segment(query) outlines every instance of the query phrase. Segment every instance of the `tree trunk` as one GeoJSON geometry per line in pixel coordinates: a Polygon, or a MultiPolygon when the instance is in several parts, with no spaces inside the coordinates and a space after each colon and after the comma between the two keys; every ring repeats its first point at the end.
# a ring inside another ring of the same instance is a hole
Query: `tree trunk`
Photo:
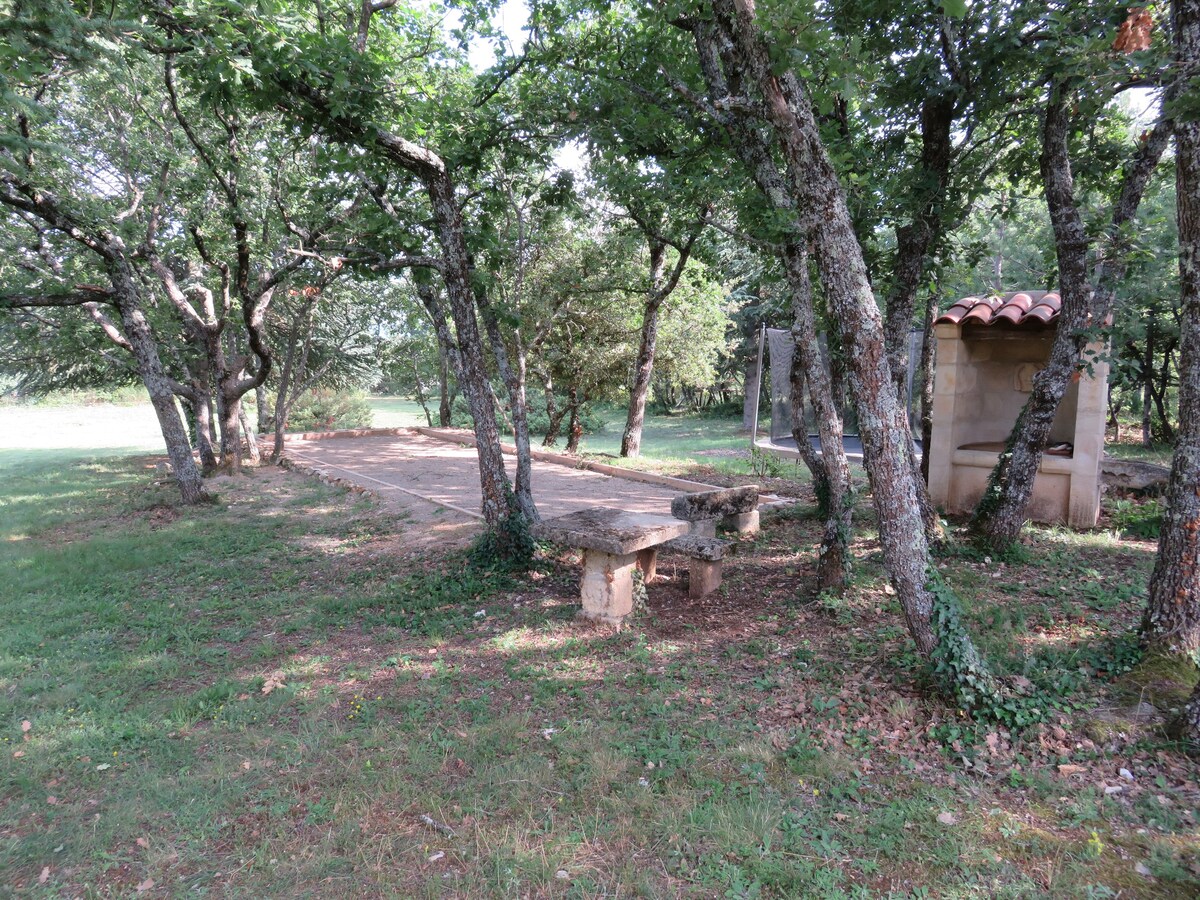
{"type": "Polygon", "coordinates": [[[243,403],[239,401],[238,405],[239,411],[239,421],[246,449],[247,457],[252,466],[258,466],[261,462],[261,454],[257,438],[257,434],[252,425],[243,403]]]}
{"type": "Polygon", "coordinates": [[[257,428],[257,433],[261,435],[267,434],[270,430],[267,397],[267,393],[265,384],[259,384],[255,389],[257,428]]]}
{"type": "Polygon", "coordinates": [[[493,394],[488,383],[481,339],[475,315],[475,300],[472,285],[470,260],[463,229],[462,217],[455,198],[453,184],[442,163],[440,170],[426,172],[424,176],[442,249],[442,273],[458,340],[458,354],[461,370],[460,387],[466,396],[471,411],[480,470],[482,511],[487,526],[495,526],[515,511],[508,506],[512,488],[505,467],[492,399],[493,394]]]}
{"type": "Polygon", "coordinates": [[[885,348],[882,322],[842,188],[820,138],[810,99],[793,73],[774,74],[765,40],[756,22],[753,0],[713,0],[713,8],[737,48],[730,60],[741,67],[762,93],[766,114],[778,140],[799,210],[812,233],[814,255],[833,319],[846,349],[851,390],[858,410],[861,434],[885,563],[919,653],[930,657],[937,643],[932,620],[933,597],[927,586],[930,559],[914,470],[907,448],[911,440],[906,410],[898,400],[885,348]]]}
{"type": "Polygon", "coordinates": [[[1162,122],[1142,141],[1124,177],[1107,231],[1111,244],[1099,247],[1093,283],[1089,283],[1088,254],[1091,243],[1075,199],[1068,140],[1071,128],[1069,95],[1061,82],[1052,83],[1043,124],[1040,166],[1055,239],[1060,283],[1061,309],[1048,363],[1034,377],[1033,388],[974,512],[969,528],[978,540],[996,552],[1005,552],[1018,540],[1038,468],[1060,402],[1070,382],[1088,340],[1087,327],[1104,321],[1111,308],[1115,283],[1123,276],[1127,262],[1128,241],[1123,229],[1135,215],[1146,185],[1169,139],[1169,129],[1162,122]]]}
{"type": "Polygon", "coordinates": [[[556,444],[561,427],[561,423],[565,414],[565,410],[559,410],[554,394],[553,380],[548,370],[542,369],[540,373],[543,389],[548,422],[547,430],[543,440],[542,446],[551,447],[556,444]]]}
{"type": "MultiPolygon", "coordinates": [[[[794,340],[793,373],[799,361],[816,417],[821,447],[820,467],[824,480],[825,496],[818,498],[824,507],[826,521],[817,563],[817,590],[842,591],[850,575],[849,543],[851,536],[853,500],[849,466],[843,444],[842,423],[832,402],[828,374],[821,356],[816,333],[808,258],[802,246],[790,241],[784,247],[782,255],[788,282],[792,294],[794,319],[792,330],[794,340]]],[[[806,429],[802,427],[798,436],[793,423],[793,432],[799,446],[809,447],[806,429]]],[[[792,411],[797,407],[796,380],[793,375],[792,411]]]]}
{"type": "Polygon", "coordinates": [[[760,383],[759,382],[758,363],[757,359],[752,359],[746,364],[744,382],[745,388],[744,392],[743,419],[742,430],[748,433],[754,428],[755,416],[759,402],[760,383]]]}
{"type": "Polygon", "coordinates": [[[1149,449],[1153,444],[1152,412],[1153,408],[1153,380],[1154,376],[1153,355],[1153,325],[1152,321],[1147,325],[1146,345],[1143,356],[1141,369],[1143,393],[1142,407],[1142,446],[1149,449]]]}
{"type": "Polygon", "coordinates": [[[443,428],[452,427],[452,410],[450,394],[450,368],[447,350],[439,339],[437,344],[439,368],[439,410],[438,414],[439,426],[443,428]]]}
{"type": "Polygon", "coordinates": [[[221,468],[228,473],[237,474],[241,472],[243,450],[240,432],[240,421],[241,406],[240,397],[233,385],[238,379],[237,373],[229,373],[221,379],[220,390],[222,400],[220,404],[221,422],[221,447],[222,451],[221,468]]]}
{"type": "Polygon", "coordinates": [[[936,341],[933,326],[938,306],[937,294],[931,293],[927,302],[923,333],[921,369],[922,376],[920,413],[921,425],[922,457],[920,467],[922,480],[928,485],[929,473],[929,450],[932,438],[933,422],[932,416],[935,382],[935,363],[936,341]]]}
{"type": "Polygon", "coordinates": [[[532,494],[531,471],[531,449],[525,380],[526,376],[526,366],[519,333],[517,333],[517,365],[513,367],[499,326],[499,322],[489,299],[480,292],[476,302],[483,320],[497,368],[508,392],[512,414],[512,422],[517,461],[514,493],[517,506],[528,521],[535,522],[540,518],[532,494]]]}
{"type": "Polygon", "coordinates": [[[912,327],[917,295],[920,288],[930,250],[940,239],[943,228],[942,215],[952,156],[951,130],[955,117],[955,104],[952,96],[936,94],[924,98],[921,110],[922,154],[912,180],[912,195],[909,201],[912,222],[896,229],[897,248],[892,287],[886,302],[885,338],[894,381],[902,397],[907,389],[909,334],[912,327]]]}
{"type": "Polygon", "coordinates": [[[568,441],[566,448],[567,454],[578,454],[583,433],[583,429],[579,419],[581,400],[576,390],[572,387],[568,394],[568,408],[569,412],[568,441]]]}
{"type": "MultiPolygon", "coordinates": [[[[1177,209],[1180,252],[1179,263],[1181,302],[1179,381],[1179,426],[1155,567],[1150,580],[1148,603],[1143,623],[1143,634],[1150,648],[1195,661],[1200,648],[1200,122],[1193,120],[1175,122],[1177,209]]],[[[1184,78],[1192,76],[1200,69],[1200,0],[1178,0],[1173,4],[1176,48],[1184,78]]],[[[1195,693],[1187,709],[1185,725],[1192,738],[1200,740],[1200,693],[1195,693]]]]}
{"type": "Polygon", "coordinates": [[[106,265],[114,290],[114,300],[121,319],[123,330],[156,414],[174,472],[174,476],[184,503],[194,504],[208,499],[201,473],[194,460],[186,429],[179,411],[167,376],[158,353],[156,341],[138,302],[136,284],[131,267],[121,258],[107,260],[106,265]]]}
{"type": "Polygon", "coordinates": [[[645,411],[653,370],[659,309],[664,298],[662,291],[664,278],[666,246],[662,241],[649,239],[650,265],[648,298],[644,307],[641,340],[630,391],[627,419],[620,450],[621,457],[639,457],[645,411]]]}

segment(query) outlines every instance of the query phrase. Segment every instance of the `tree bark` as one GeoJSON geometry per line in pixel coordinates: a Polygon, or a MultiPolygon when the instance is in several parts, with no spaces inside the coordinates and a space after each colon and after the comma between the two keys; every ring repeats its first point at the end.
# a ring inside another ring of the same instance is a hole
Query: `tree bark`
{"type": "Polygon", "coordinates": [[[139,304],[134,273],[122,256],[116,255],[104,261],[114,290],[114,302],[121,319],[123,332],[151,400],[174,472],[174,476],[184,503],[194,504],[208,499],[201,473],[195,462],[185,426],[176,404],[172,388],[158,353],[157,343],[139,304]]]}
{"type": "Polygon", "coordinates": [[[528,521],[535,522],[540,518],[532,494],[531,471],[531,448],[526,391],[526,365],[518,331],[517,336],[517,364],[513,367],[495,312],[488,298],[481,293],[476,302],[481,314],[499,373],[508,391],[512,415],[512,423],[517,462],[513,491],[518,508],[528,521]]]}
{"type": "Polygon", "coordinates": [[[933,325],[938,307],[937,293],[930,293],[926,307],[922,345],[921,375],[921,402],[920,406],[922,455],[920,470],[922,479],[927,485],[929,477],[929,450],[932,438],[933,422],[932,411],[934,399],[935,377],[934,369],[935,365],[936,342],[933,325]]]}
{"type": "Polygon", "coordinates": [[[736,46],[736,59],[764,97],[765,114],[776,135],[804,224],[812,236],[814,254],[831,313],[846,349],[851,390],[859,413],[860,429],[886,566],[919,652],[928,658],[937,644],[932,621],[933,599],[926,582],[930,560],[914,471],[907,448],[911,440],[906,410],[897,398],[884,343],[883,326],[843,190],[822,143],[808,95],[792,73],[774,75],[765,40],[757,24],[753,0],[712,0],[714,11],[736,46]]]}
{"type": "MultiPolygon", "coordinates": [[[[1179,381],[1179,427],[1155,567],[1150,580],[1148,603],[1143,622],[1143,637],[1152,649],[1195,661],[1200,648],[1200,122],[1180,120],[1174,123],[1176,158],[1177,212],[1180,251],[1179,262],[1181,302],[1179,381]]],[[[1184,77],[1194,77],[1200,69],[1200,0],[1178,0],[1173,4],[1176,50],[1184,77]]],[[[1200,742],[1200,687],[1186,710],[1184,726],[1192,739],[1200,742]]]]}
{"type": "Polygon", "coordinates": [[[659,310],[665,297],[663,292],[666,250],[666,243],[650,238],[649,243],[649,282],[648,297],[643,310],[643,319],[640,344],[630,391],[627,419],[619,454],[623,457],[639,457],[646,405],[653,371],[659,310]]]}
{"type": "Polygon", "coordinates": [[[475,300],[472,285],[470,262],[460,210],[455,199],[453,183],[441,160],[421,173],[430,199],[443,256],[441,269],[455,326],[461,372],[460,387],[466,396],[472,415],[480,472],[483,516],[488,526],[495,526],[515,511],[508,506],[512,488],[504,463],[492,399],[493,395],[487,377],[482,344],[475,316],[475,300]]]}
{"type": "Polygon", "coordinates": [[[244,403],[239,402],[239,422],[249,462],[254,466],[258,466],[261,462],[261,452],[258,444],[257,435],[246,411],[244,403]]]}
{"type": "Polygon", "coordinates": [[[568,393],[568,407],[569,412],[568,439],[566,450],[567,454],[578,454],[583,432],[579,417],[582,400],[575,389],[571,388],[568,393]]]}
{"type": "Polygon", "coordinates": [[[1127,264],[1128,239],[1122,229],[1134,218],[1146,185],[1170,138],[1169,123],[1159,123],[1142,142],[1124,176],[1106,235],[1108,247],[1098,247],[1099,257],[1089,282],[1088,253],[1092,244],[1076,202],[1068,142],[1070,131],[1070,96],[1061,81],[1051,85],[1042,131],[1041,171],[1055,239],[1060,282],[1061,308],[1048,363],[1034,377],[1033,388],[974,512],[969,528],[977,540],[997,552],[1006,552],[1019,538],[1038,467],[1060,402],[1077,367],[1088,338],[1088,325],[1100,325],[1110,313],[1115,285],[1123,275],[1127,264]]]}
{"type": "MultiPolygon", "coordinates": [[[[799,361],[816,417],[821,447],[820,467],[824,478],[825,495],[822,499],[826,520],[817,563],[817,584],[819,590],[841,591],[849,579],[850,569],[849,545],[852,525],[853,499],[849,465],[843,445],[842,423],[832,402],[827,371],[821,356],[816,332],[807,252],[797,243],[789,242],[784,246],[782,256],[793,301],[793,333],[794,342],[793,371],[799,361]]],[[[798,436],[793,423],[793,432],[799,446],[809,447],[807,431],[802,426],[798,436]]],[[[792,407],[796,408],[795,381],[793,377],[792,407]]]]}

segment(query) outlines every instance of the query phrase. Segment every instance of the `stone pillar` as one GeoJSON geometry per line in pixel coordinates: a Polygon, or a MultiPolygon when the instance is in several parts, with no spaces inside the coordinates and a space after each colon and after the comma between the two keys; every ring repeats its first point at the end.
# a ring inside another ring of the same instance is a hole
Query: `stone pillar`
{"type": "Polygon", "coordinates": [[[746,513],[730,515],[723,520],[723,527],[728,531],[732,531],[741,535],[752,536],[757,534],[760,529],[760,515],[757,509],[746,513]]]}
{"type": "Polygon", "coordinates": [[[936,506],[945,507],[949,505],[952,481],[952,457],[956,448],[955,419],[957,398],[963,373],[960,373],[960,365],[967,362],[967,352],[961,339],[961,326],[945,323],[934,326],[937,343],[934,396],[932,410],[932,430],[930,446],[923,449],[929,458],[929,475],[928,488],[931,501],[936,506]]]}
{"type": "Polygon", "coordinates": [[[638,553],[616,555],[585,548],[581,589],[582,610],[577,614],[579,618],[605,623],[620,628],[624,621],[633,611],[633,573],[638,561],[638,553]]]}
{"type": "Polygon", "coordinates": [[[694,558],[690,560],[689,571],[689,597],[693,599],[700,598],[718,589],[722,582],[722,564],[721,560],[711,561],[694,558]]]}

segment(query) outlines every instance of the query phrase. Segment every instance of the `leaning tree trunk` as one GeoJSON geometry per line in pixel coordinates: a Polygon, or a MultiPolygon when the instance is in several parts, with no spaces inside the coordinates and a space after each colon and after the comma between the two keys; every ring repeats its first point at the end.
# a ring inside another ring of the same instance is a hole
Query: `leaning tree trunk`
{"type": "MultiPolygon", "coordinates": [[[[817,337],[807,254],[800,245],[789,241],[784,247],[782,255],[789,286],[792,292],[794,321],[792,329],[794,344],[793,371],[799,361],[816,417],[821,447],[821,467],[824,478],[825,497],[821,498],[826,520],[817,563],[818,590],[842,591],[849,578],[853,499],[849,465],[843,443],[842,422],[832,401],[828,374],[821,356],[817,337]]],[[[809,447],[807,433],[795,435],[798,446],[809,447]]],[[[793,392],[792,403],[795,409],[796,398],[793,392]]]]}
{"type": "Polygon", "coordinates": [[[649,296],[644,308],[641,340],[630,391],[627,419],[620,450],[621,457],[639,457],[646,406],[652,377],[656,344],[659,309],[663,300],[662,288],[665,265],[666,246],[662,241],[650,240],[650,263],[649,296]]]}
{"type": "Polygon", "coordinates": [[[1129,244],[1126,228],[1136,214],[1143,192],[1169,140],[1170,124],[1162,121],[1144,138],[1126,170],[1106,233],[1107,240],[1097,247],[1099,258],[1093,272],[1095,284],[1089,282],[1088,253],[1092,243],[1076,203],[1068,144],[1071,129],[1070,98],[1061,82],[1052,85],[1043,124],[1040,166],[1055,239],[1060,282],[1061,309],[1048,363],[1034,376],[1033,387],[973,515],[969,528],[977,540],[999,553],[1008,550],[1019,538],[1038,468],[1060,402],[1075,372],[1088,339],[1086,328],[1104,322],[1110,312],[1116,284],[1125,273],[1129,244]]]}
{"type": "Polygon", "coordinates": [[[136,285],[131,268],[120,258],[106,262],[115,295],[114,300],[122,322],[123,330],[156,414],[174,472],[174,476],[184,502],[191,505],[209,499],[203,487],[203,478],[195,462],[185,426],[180,415],[168,378],[161,361],[153,334],[137,300],[136,285]]]}
{"type": "Polygon", "coordinates": [[[886,567],[919,652],[928,658],[938,644],[933,623],[933,596],[927,585],[930,557],[920,507],[916,477],[907,449],[911,439],[906,411],[898,400],[884,344],[883,325],[841,185],[821,141],[811,102],[798,79],[792,73],[775,74],[764,36],[757,26],[753,0],[712,0],[714,11],[734,44],[728,61],[742,70],[763,95],[764,112],[778,139],[797,204],[811,228],[814,255],[831,313],[846,350],[850,388],[859,413],[860,430],[886,567]]]}
{"type": "MultiPolygon", "coordinates": [[[[1200,122],[1189,120],[1175,122],[1177,213],[1180,251],[1179,264],[1181,299],[1181,348],[1179,366],[1179,426],[1155,567],[1149,585],[1149,596],[1143,624],[1143,635],[1152,649],[1195,661],[1200,648],[1200,122]]],[[[1174,5],[1176,49],[1185,74],[1192,75],[1200,68],[1200,0],[1177,0],[1174,5]]],[[[1200,741],[1200,693],[1196,693],[1185,713],[1184,731],[1194,740],[1200,741]]]]}
{"type": "Polygon", "coordinates": [[[482,512],[489,527],[497,525],[514,511],[509,504],[512,487],[505,468],[491,391],[488,383],[482,343],[475,315],[475,300],[472,285],[470,258],[464,234],[461,214],[455,198],[453,184],[443,163],[438,159],[438,166],[424,173],[425,184],[430,198],[442,251],[442,273],[457,336],[457,352],[460,369],[460,388],[466,396],[472,417],[480,469],[482,512]]]}
{"type": "Polygon", "coordinates": [[[239,402],[239,421],[246,449],[247,457],[252,466],[258,466],[261,462],[261,453],[258,443],[256,432],[245,409],[244,403],[239,402]]]}
{"type": "Polygon", "coordinates": [[[531,472],[531,448],[525,380],[526,366],[518,335],[517,366],[512,365],[499,325],[498,319],[489,299],[480,295],[477,301],[500,376],[507,389],[512,413],[512,428],[517,459],[514,493],[517,506],[528,521],[535,522],[540,518],[532,495],[531,472]]]}

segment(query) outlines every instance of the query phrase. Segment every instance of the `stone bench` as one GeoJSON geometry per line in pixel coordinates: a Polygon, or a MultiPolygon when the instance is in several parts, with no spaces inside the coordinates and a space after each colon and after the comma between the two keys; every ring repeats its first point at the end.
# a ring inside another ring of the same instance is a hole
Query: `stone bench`
{"type": "Polygon", "coordinates": [[[674,517],[691,523],[690,533],[710,537],[715,537],[718,520],[728,529],[746,535],[756,534],[759,529],[760,519],[758,511],[759,489],[757,484],[681,495],[674,498],[671,505],[671,512],[674,517]]]}
{"type": "Polygon", "coordinates": [[[534,524],[531,530],[536,538],[583,550],[583,571],[580,589],[582,608],[578,614],[579,618],[607,623],[619,627],[634,610],[634,571],[640,569],[645,583],[649,583],[655,576],[657,548],[666,542],[687,535],[689,524],[677,518],[632,512],[602,507],[594,507],[534,524]]]}
{"type": "Polygon", "coordinates": [[[728,544],[716,538],[697,534],[689,534],[666,542],[663,547],[689,557],[689,597],[696,599],[704,596],[718,589],[722,582],[722,563],[728,544]]]}

